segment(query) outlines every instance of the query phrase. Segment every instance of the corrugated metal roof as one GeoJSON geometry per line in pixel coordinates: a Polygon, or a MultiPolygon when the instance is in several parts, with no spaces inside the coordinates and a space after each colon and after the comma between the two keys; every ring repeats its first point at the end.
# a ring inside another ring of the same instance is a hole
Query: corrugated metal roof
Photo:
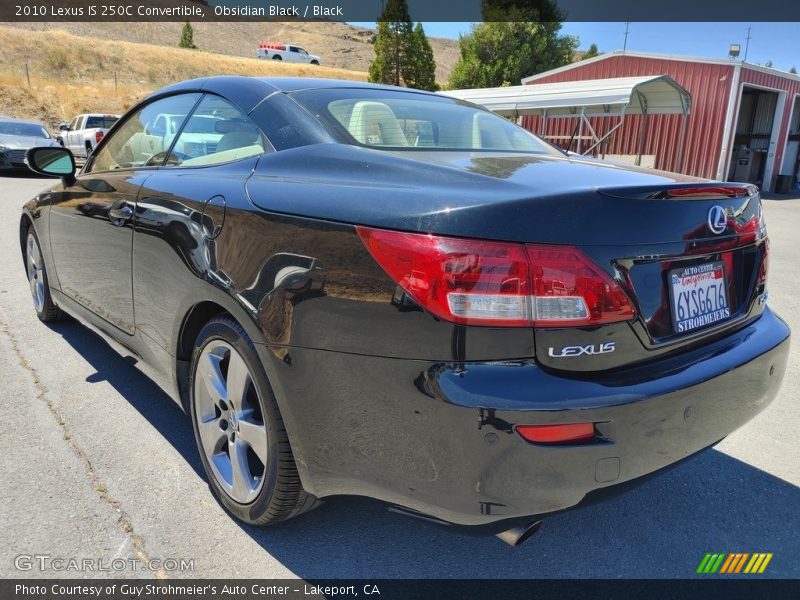
{"type": "Polygon", "coordinates": [[[522,84],[532,83],[540,79],[548,78],[552,75],[582,67],[586,65],[621,56],[650,59],[689,62],[722,65],[740,66],[769,75],[800,82],[800,75],[794,74],[768,67],[731,59],[725,59],[656,53],[616,50],[605,53],[538,74],[526,77],[521,80],[522,84]]]}
{"type": "MultiPolygon", "coordinates": [[[[532,83],[532,87],[548,84],[604,78],[667,75],[692,94],[692,109],[688,119],[682,160],[679,160],[682,117],[674,115],[650,116],[644,124],[641,116],[627,117],[622,128],[615,133],[605,149],[608,154],[635,154],[638,148],[641,126],[645,127],[645,141],[644,154],[656,156],[655,166],[659,169],[676,170],[691,175],[709,178],[725,177],[718,173],[721,147],[725,145],[723,138],[728,118],[733,119],[732,112],[726,109],[729,102],[734,106],[738,103],[738,87],[737,64],[713,64],[638,57],[630,54],[615,54],[607,60],[597,61],[590,59],[576,63],[580,67],[567,70],[548,72],[532,83]]],[[[568,140],[575,126],[566,119],[547,119],[546,131],[542,132],[540,117],[527,117],[526,127],[537,133],[545,133],[546,137],[563,136],[568,140]]],[[[591,117],[593,126],[601,136],[609,129],[605,118],[591,117]]]]}
{"type": "Polygon", "coordinates": [[[480,89],[453,90],[440,93],[481,105],[492,111],[505,116],[520,115],[540,115],[546,112],[548,116],[580,114],[581,110],[587,115],[620,112],[627,114],[688,114],[690,107],[690,93],[669,77],[663,76],[622,77],[565,82],[480,89]]]}

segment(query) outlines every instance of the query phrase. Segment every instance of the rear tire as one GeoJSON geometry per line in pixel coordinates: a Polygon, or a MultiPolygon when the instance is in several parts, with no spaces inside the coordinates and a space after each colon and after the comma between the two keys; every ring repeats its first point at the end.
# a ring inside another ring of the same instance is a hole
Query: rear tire
{"type": "Polygon", "coordinates": [[[312,60],[311,62],[310,60],[310,64],[314,65],[319,66],[320,62],[316,60],[312,60]]]}
{"type": "Polygon", "coordinates": [[[274,55],[272,59],[272,60],[276,60],[281,61],[282,59],[283,58],[279,55],[274,55]]]}
{"type": "Polygon", "coordinates": [[[211,490],[225,508],[240,520],[253,525],[269,525],[286,520],[316,507],[321,502],[303,489],[280,412],[265,372],[253,345],[243,328],[231,316],[223,315],[213,319],[199,332],[192,355],[189,387],[191,415],[195,437],[211,490]]]}
{"type": "Polygon", "coordinates": [[[25,259],[26,271],[37,317],[43,322],[52,322],[65,319],[67,315],[57,307],[52,298],[46,268],[38,239],[32,225],[27,232],[25,251],[25,259]]]}

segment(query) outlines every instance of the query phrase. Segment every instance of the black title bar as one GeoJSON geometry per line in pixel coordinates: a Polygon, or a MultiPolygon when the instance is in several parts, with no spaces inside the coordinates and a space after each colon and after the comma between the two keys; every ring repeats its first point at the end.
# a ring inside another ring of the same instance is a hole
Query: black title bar
{"type": "Polygon", "coordinates": [[[685,600],[751,600],[755,598],[768,598],[772,600],[796,600],[800,592],[799,580],[777,580],[755,579],[744,576],[732,578],[710,577],[702,579],[684,580],[489,580],[352,580],[342,579],[320,580],[195,580],[187,579],[165,580],[141,580],[21,579],[0,581],[0,597],[4,600],[195,600],[273,600],[320,599],[349,600],[355,598],[363,600],[439,600],[454,598],[461,600],[496,598],[506,600],[606,600],[635,598],[685,600]]]}
{"type": "MultiPolygon", "coordinates": [[[[548,21],[557,20],[596,22],[792,22],[800,22],[800,3],[796,0],[673,0],[666,2],[650,2],[646,0],[407,0],[412,20],[429,22],[524,21],[548,21]]],[[[247,21],[377,21],[387,0],[156,0],[142,1],[120,0],[0,0],[0,21],[247,21]]]]}

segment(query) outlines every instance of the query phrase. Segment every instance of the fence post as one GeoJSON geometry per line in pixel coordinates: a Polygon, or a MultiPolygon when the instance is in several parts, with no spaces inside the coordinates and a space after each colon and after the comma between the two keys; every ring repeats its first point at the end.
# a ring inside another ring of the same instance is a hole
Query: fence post
{"type": "Polygon", "coordinates": [[[27,82],[27,84],[29,88],[31,87],[31,83],[29,69],[28,63],[25,63],[25,70],[27,82]]]}
{"type": "Polygon", "coordinates": [[[118,95],[118,84],[117,73],[115,70],[114,75],[115,94],[116,95],[118,95]]]}

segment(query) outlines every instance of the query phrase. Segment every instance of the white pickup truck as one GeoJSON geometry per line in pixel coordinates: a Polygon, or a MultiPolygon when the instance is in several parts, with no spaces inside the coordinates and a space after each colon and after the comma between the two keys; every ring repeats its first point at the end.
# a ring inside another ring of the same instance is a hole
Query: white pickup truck
{"type": "Polygon", "coordinates": [[[284,60],[288,62],[303,63],[315,65],[320,65],[321,61],[320,57],[309,53],[301,47],[296,45],[281,43],[271,43],[261,42],[257,52],[257,58],[276,60],[284,60]]]}
{"type": "Polygon", "coordinates": [[[64,122],[59,125],[59,139],[64,147],[68,149],[77,157],[88,157],[100,142],[113,124],[119,119],[119,115],[93,114],[84,114],[76,116],[70,123],[64,122]]]}

